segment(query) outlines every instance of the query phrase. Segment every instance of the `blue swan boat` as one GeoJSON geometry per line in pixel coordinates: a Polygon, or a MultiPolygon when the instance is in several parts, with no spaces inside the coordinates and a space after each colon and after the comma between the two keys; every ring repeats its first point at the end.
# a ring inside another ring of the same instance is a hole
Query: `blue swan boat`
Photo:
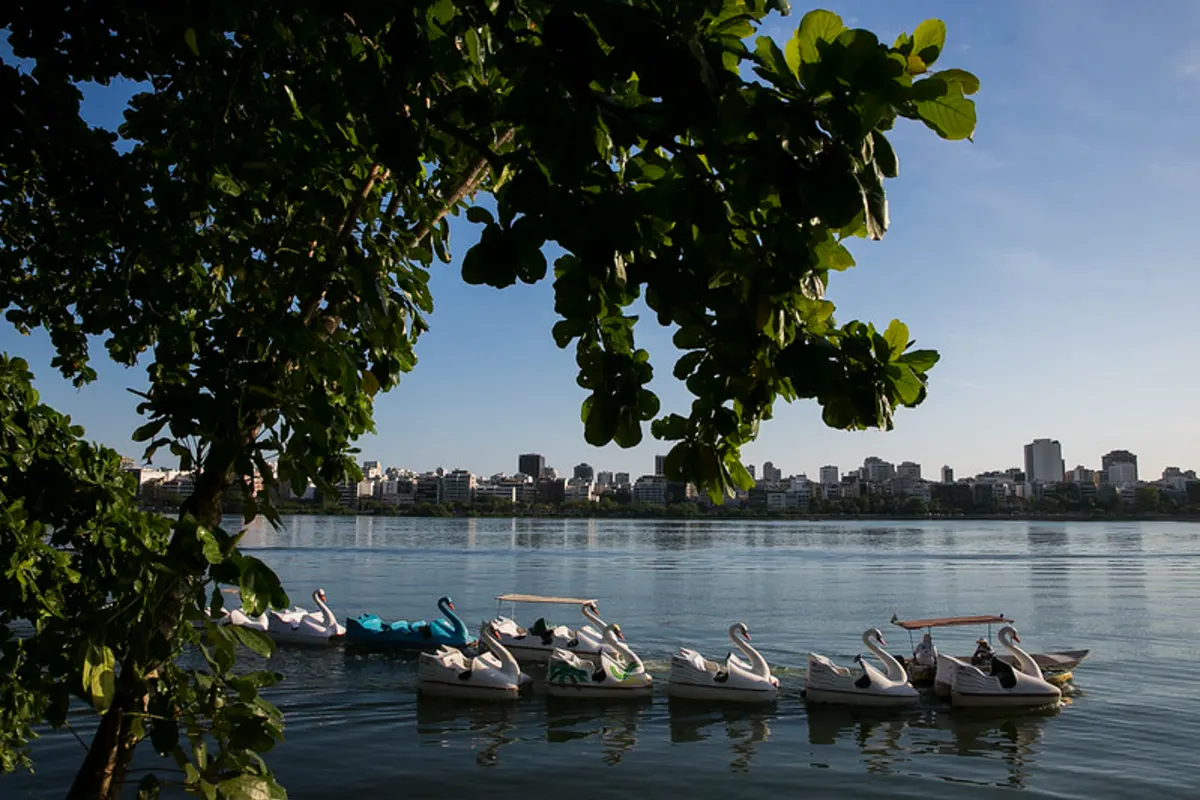
{"type": "Polygon", "coordinates": [[[345,640],[349,643],[377,646],[383,648],[435,650],[443,646],[463,648],[472,642],[467,626],[454,612],[454,606],[449,596],[443,596],[436,603],[445,618],[429,622],[424,620],[414,621],[400,620],[388,623],[375,614],[366,614],[346,620],[345,640]]]}

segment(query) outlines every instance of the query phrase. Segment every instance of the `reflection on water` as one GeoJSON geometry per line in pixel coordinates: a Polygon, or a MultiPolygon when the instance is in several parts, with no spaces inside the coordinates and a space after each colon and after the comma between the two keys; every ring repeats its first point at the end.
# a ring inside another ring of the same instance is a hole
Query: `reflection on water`
{"type": "Polygon", "coordinates": [[[671,700],[668,704],[670,740],[673,744],[701,742],[723,731],[733,754],[729,768],[734,772],[746,772],[759,744],[767,740],[771,733],[768,723],[773,711],[770,706],[760,707],[705,703],[698,701],[671,700]]]}
{"type": "Polygon", "coordinates": [[[619,764],[625,754],[632,750],[637,743],[637,735],[649,701],[606,703],[556,698],[547,698],[546,741],[552,744],[562,744],[577,741],[599,739],[603,764],[611,766],[619,764]]]}
{"type": "Polygon", "coordinates": [[[490,767],[499,763],[499,752],[502,747],[516,742],[514,722],[517,716],[516,705],[508,703],[474,703],[447,698],[422,696],[418,699],[416,715],[417,732],[425,744],[448,746],[465,733],[479,766],[490,767]]]}

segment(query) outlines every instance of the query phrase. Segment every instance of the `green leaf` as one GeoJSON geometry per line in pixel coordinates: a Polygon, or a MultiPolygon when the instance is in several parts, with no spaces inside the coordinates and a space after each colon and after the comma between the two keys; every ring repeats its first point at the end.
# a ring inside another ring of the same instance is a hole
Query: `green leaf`
{"type": "Polygon", "coordinates": [[[243,645],[260,656],[268,657],[274,652],[274,644],[271,638],[263,631],[248,628],[238,625],[232,625],[227,628],[232,631],[237,640],[243,645]]]}
{"type": "Polygon", "coordinates": [[[884,333],[883,337],[887,344],[891,355],[891,360],[897,360],[907,347],[909,342],[909,331],[907,326],[898,319],[893,319],[884,333]]]}
{"type": "Polygon", "coordinates": [[[200,53],[198,47],[196,34],[193,28],[188,27],[186,30],[184,36],[187,46],[194,56],[199,57],[200,53]]]}
{"type": "Polygon", "coordinates": [[[137,428],[132,436],[132,441],[139,442],[147,441],[156,435],[166,424],[168,420],[164,418],[157,420],[153,420],[137,428]]]}
{"type": "Polygon", "coordinates": [[[293,110],[293,119],[299,120],[304,118],[300,110],[295,96],[291,88],[285,83],[283,87],[285,93],[293,110]]]}
{"type": "Polygon", "coordinates": [[[923,383],[906,364],[892,364],[887,368],[887,373],[898,398],[905,405],[913,405],[917,403],[923,388],[923,383]]]}
{"type": "Polygon", "coordinates": [[[768,72],[781,80],[777,81],[786,85],[795,85],[794,71],[799,67],[792,68],[788,58],[780,49],[777,44],[771,37],[761,36],[756,39],[755,54],[768,72]]]}
{"type": "Polygon", "coordinates": [[[743,491],[747,491],[754,487],[756,482],[738,457],[726,458],[726,466],[729,471],[731,480],[737,488],[743,491]]]}
{"type": "Polygon", "coordinates": [[[480,206],[471,206],[466,209],[465,215],[468,220],[474,223],[489,224],[494,224],[494,218],[489,210],[480,206]]]}
{"type": "Polygon", "coordinates": [[[918,25],[913,34],[912,41],[912,52],[919,57],[927,67],[932,65],[936,60],[944,47],[946,36],[946,27],[944,22],[938,19],[928,19],[918,25]]]}
{"type": "Polygon", "coordinates": [[[268,606],[283,608],[287,607],[288,600],[275,573],[260,560],[252,556],[245,556],[239,586],[243,607],[249,616],[256,616],[264,612],[268,606]]]}
{"type": "Polygon", "coordinates": [[[928,77],[932,79],[939,79],[950,86],[957,86],[963,95],[975,94],[980,88],[980,80],[973,74],[963,69],[948,69],[934,73],[928,77]]]}
{"type": "Polygon", "coordinates": [[[919,117],[943,138],[950,140],[968,139],[973,135],[976,124],[976,116],[974,102],[960,95],[951,94],[935,100],[917,101],[916,107],[919,117]]]}
{"type": "Polygon", "coordinates": [[[378,379],[371,370],[364,370],[361,379],[361,390],[373,398],[378,393],[381,387],[378,379]]]}
{"type": "Polygon", "coordinates": [[[220,543],[214,533],[204,526],[197,526],[196,531],[196,535],[202,545],[202,551],[205,558],[210,564],[216,564],[221,563],[224,559],[224,554],[220,543]]]}
{"type": "Polygon", "coordinates": [[[115,690],[115,660],[113,651],[106,645],[89,642],[86,652],[82,673],[83,687],[97,711],[104,712],[111,704],[115,690]]]}
{"type": "Polygon", "coordinates": [[[846,27],[838,14],[824,10],[813,10],[804,15],[798,27],[793,40],[796,44],[800,63],[814,63],[820,60],[819,42],[833,42],[846,27]]]}
{"type": "Polygon", "coordinates": [[[940,359],[940,356],[936,350],[924,349],[926,350],[915,350],[904,353],[897,361],[906,364],[913,370],[918,373],[925,373],[935,365],[940,359]]]}
{"type": "Polygon", "coordinates": [[[875,130],[871,135],[874,147],[874,160],[884,178],[896,178],[898,174],[898,159],[890,143],[884,134],[875,130]]]}
{"type": "Polygon", "coordinates": [[[221,781],[217,784],[218,796],[221,800],[275,800],[285,796],[272,778],[254,775],[244,774],[221,781]]]}

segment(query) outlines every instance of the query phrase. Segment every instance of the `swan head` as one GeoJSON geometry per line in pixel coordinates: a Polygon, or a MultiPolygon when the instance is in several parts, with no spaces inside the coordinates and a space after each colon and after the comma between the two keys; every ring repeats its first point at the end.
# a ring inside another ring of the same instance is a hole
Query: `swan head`
{"type": "Polygon", "coordinates": [[[621,641],[625,641],[625,637],[624,637],[619,624],[614,623],[608,627],[609,629],[617,639],[621,641]]]}
{"type": "Polygon", "coordinates": [[[583,604],[582,608],[593,613],[598,615],[598,605],[594,602],[588,602],[583,604]]]}
{"type": "Polygon", "coordinates": [[[734,625],[734,630],[738,631],[746,641],[750,641],[751,637],[748,628],[744,622],[739,622],[734,625]]]}
{"type": "Polygon", "coordinates": [[[867,636],[876,640],[880,646],[885,647],[887,646],[880,629],[875,628],[868,631],[867,636]]]}
{"type": "Polygon", "coordinates": [[[1004,626],[998,633],[998,635],[1002,636],[1006,635],[1010,637],[1013,642],[1018,643],[1021,641],[1019,636],[1014,628],[1010,626],[1004,626]]]}
{"type": "Polygon", "coordinates": [[[451,598],[449,596],[445,596],[441,598],[441,602],[450,610],[452,611],[456,610],[451,598]]]}
{"type": "Polygon", "coordinates": [[[321,602],[325,602],[326,598],[326,594],[323,588],[319,588],[314,594],[321,602]]]}

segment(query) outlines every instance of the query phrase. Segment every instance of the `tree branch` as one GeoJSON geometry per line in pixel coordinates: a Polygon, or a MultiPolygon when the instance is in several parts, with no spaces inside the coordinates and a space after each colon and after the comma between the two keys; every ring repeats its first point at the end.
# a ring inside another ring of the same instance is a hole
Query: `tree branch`
{"type": "MultiPolygon", "coordinates": [[[[468,195],[477,189],[482,182],[490,167],[488,156],[481,156],[468,172],[463,176],[444,199],[442,207],[432,220],[422,222],[411,231],[413,239],[409,244],[410,249],[420,244],[452,209],[468,195]]],[[[515,129],[509,128],[499,138],[496,143],[497,148],[511,141],[515,133],[515,129]]]]}

